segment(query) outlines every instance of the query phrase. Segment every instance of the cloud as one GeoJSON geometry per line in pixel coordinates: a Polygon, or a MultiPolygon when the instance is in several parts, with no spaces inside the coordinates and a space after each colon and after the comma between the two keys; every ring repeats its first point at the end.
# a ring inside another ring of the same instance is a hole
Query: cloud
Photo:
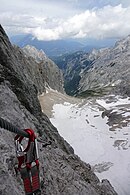
{"type": "Polygon", "coordinates": [[[46,18],[37,17],[31,16],[27,14],[15,14],[11,12],[3,12],[5,13],[1,13],[0,18],[1,24],[4,24],[5,29],[9,32],[13,34],[24,33],[28,33],[32,30],[30,29],[34,29],[36,28],[40,25],[46,24],[45,23],[46,18]]]}
{"type": "Polygon", "coordinates": [[[52,40],[70,38],[94,38],[98,39],[107,38],[116,38],[125,36],[129,34],[130,32],[130,26],[128,21],[130,21],[130,7],[126,8],[123,8],[122,5],[119,5],[114,7],[110,6],[106,6],[103,8],[99,9],[87,10],[84,12],[80,14],[78,14],[66,20],[61,22],[61,21],[57,22],[57,25],[53,28],[49,28],[39,27],[30,32],[40,40],[52,40]]]}
{"type": "Polygon", "coordinates": [[[81,13],[75,14],[72,16],[62,18],[42,15],[37,16],[30,14],[16,14],[9,12],[5,12],[0,14],[0,19],[5,26],[7,30],[13,33],[31,33],[40,40],[53,40],[71,38],[92,38],[96,39],[109,38],[117,38],[125,36],[130,34],[130,27],[129,23],[130,19],[130,7],[123,7],[121,4],[116,6],[111,6],[109,5],[102,8],[94,8],[90,10],[88,9],[81,13]]]}

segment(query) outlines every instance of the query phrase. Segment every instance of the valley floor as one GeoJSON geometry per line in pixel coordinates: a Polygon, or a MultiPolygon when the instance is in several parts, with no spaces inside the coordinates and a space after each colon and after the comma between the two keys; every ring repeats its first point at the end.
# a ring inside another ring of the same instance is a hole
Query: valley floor
{"type": "Polygon", "coordinates": [[[48,89],[46,93],[41,95],[39,98],[43,112],[47,114],[51,121],[54,126],[56,126],[59,132],[62,137],[67,140],[74,149],[75,153],[84,161],[91,164],[92,168],[98,177],[101,179],[105,178],[109,180],[119,194],[120,195],[130,195],[130,186],[129,188],[130,180],[130,98],[123,98],[116,96],[109,96],[101,98],[85,99],[79,99],[67,96],[59,93],[53,90],[48,89]]]}

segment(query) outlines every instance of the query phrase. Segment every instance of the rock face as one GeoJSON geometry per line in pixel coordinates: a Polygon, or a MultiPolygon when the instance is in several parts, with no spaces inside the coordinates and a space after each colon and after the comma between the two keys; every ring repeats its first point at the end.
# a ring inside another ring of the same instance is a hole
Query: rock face
{"type": "Polygon", "coordinates": [[[32,57],[37,61],[35,62],[39,63],[43,61],[46,61],[48,59],[49,60],[47,56],[46,55],[43,50],[40,50],[40,51],[33,46],[29,45],[26,46],[22,48],[22,49],[27,57],[32,57]]]}
{"type": "Polygon", "coordinates": [[[64,91],[63,86],[63,76],[61,71],[55,63],[48,58],[42,50],[38,50],[34,47],[29,45],[22,49],[18,48],[20,47],[14,46],[14,51],[17,58],[22,64],[20,67],[22,72],[24,72],[25,76],[29,76],[36,86],[36,87],[38,90],[39,94],[40,94],[44,91],[46,86],[58,91],[62,92],[64,91]],[[26,69],[25,67],[26,65],[26,69]]]}
{"type": "MultiPolygon", "coordinates": [[[[36,81],[38,82],[37,84],[39,87],[44,86],[46,86],[51,87],[51,88],[61,92],[64,92],[63,85],[64,85],[63,76],[62,72],[54,62],[47,57],[45,53],[41,50],[40,51],[35,48],[35,47],[27,45],[27,46],[22,49],[24,53],[24,55],[28,60],[30,64],[30,60],[31,62],[31,68],[32,70],[32,64],[34,68],[35,69],[33,70],[38,72],[34,72],[33,77],[38,80],[36,81]],[[34,60],[35,58],[35,62],[34,60]],[[40,79],[40,83],[39,81],[40,79]]],[[[31,72],[31,70],[29,71],[31,72]]]]}
{"type": "Polygon", "coordinates": [[[64,78],[64,87],[67,94],[71,95],[75,95],[78,93],[79,89],[79,84],[81,79],[83,75],[81,74],[87,71],[93,67],[93,65],[94,61],[108,52],[108,49],[106,48],[104,48],[99,50],[93,49],[91,53],[86,53],[82,51],[79,51],[74,53],[63,55],[59,57],[55,57],[54,60],[55,62],[58,66],[63,72],[64,78]]]}
{"type": "Polygon", "coordinates": [[[62,56],[55,59],[54,60],[57,64],[62,70],[64,75],[65,83],[65,91],[70,95],[74,95],[78,94],[82,96],[95,95],[100,95],[114,93],[114,94],[125,95],[130,96],[130,41],[130,35],[122,40],[117,42],[113,48],[105,48],[97,50],[95,49],[90,53],[78,52],[71,54],[62,56]]]}
{"type": "Polygon", "coordinates": [[[87,67],[80,75],[82,79],[80,80],[79,87],[79,92],[83,95],[90,93],[102,95],[101,94],[111,93],[115,93],[117,94],[130,96],[130,34],[129,36],[122,40],[117,42],[113,48],[104,50],[101,54],[99,52],[95,52],[95,56],[98,56],[94,60],[90,69],[88,71],[87,67]]]}
{"type": "Polygon", "coordinates": [[[67,94],[71,95],[75,95],[77,93],[79,85],[79,82],[81,78],[80,74],[84,69],[89,68],[90,68],[93,60],[93,58],[90,59],[88,54],[81,51],[80,51],[70,54],[63,55],[59,57],[54,58],[55,63],[57,64],[59,68],[63,71],[64,79],[64,87],[67,94]]]}
{"type": "MultiPolygon", "coordinates": [[[[83,162],[75,155],[71,146],[59,135],[57,130],[50,122],[46,115],[41,112],[41,108],[37,96],[39,91],[44,91],[44,86],[40,87],[34,78],[40,76],[30,68],[29,59],[23,57],[23,52],[18,48],[12,46],[2,27],[0,25],[0,116],[13,124],[19,128],[23,129],[26,128],[32,128],[38,134],[38,138],[44,141],[51,140],[52,142],[51,146],[43,148],[41,143],[38,144],[39,149],[41,181],[42,194],[51,195],[115,195],[117,194],[107,180],[101,182],[92,171],[90,165],[83,162]]],[[[0,156],[1,154],[0,163],[0,195],[20,195],[24,194],[23,187],[20,177],[15,175],[13,167],[14,163],[15,155],[13,139],[14,135],[7,131],[0,129],[0,156]]],[[[31,62],[33,66],[37,66],[34,62],[34,58],[32,58],[31,62]]]]}

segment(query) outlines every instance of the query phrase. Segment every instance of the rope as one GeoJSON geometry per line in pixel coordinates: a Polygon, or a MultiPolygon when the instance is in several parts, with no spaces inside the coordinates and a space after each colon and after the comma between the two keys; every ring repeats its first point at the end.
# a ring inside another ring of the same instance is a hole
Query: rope
{"type": "Polygon", "coordinates": [[[5,120],[0,117],[0,127],[14,133],[21,136],[29,138],[29,137],[28,133],[22,130],[21,130],[14,126],[12,124],[5,120]]]}

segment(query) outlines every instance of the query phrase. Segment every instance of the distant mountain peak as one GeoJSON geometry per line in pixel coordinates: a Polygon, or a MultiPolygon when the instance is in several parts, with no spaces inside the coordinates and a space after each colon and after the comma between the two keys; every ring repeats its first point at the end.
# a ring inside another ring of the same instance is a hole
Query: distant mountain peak
{"type": "Polygon", "coordinates": [[[91,53],[90,51],[89,58],[90,60],[94,60],[97,59],[106,53],[111,49],[107,48],[102,48],[100,49],[93,49],[91,53]]]}
{"type": "Polygon", "coordinates": [[[130,35],[129,35],[123,39],[116,42],[115,47],[121,50],[128,49],[130,49],[130,35]]]}
{"type": "Polygon", "coordinates": [[[26,45],[26,46],[22,48],[22,49],[26,56],[30,56],[34,58],[37,62],[40,62],[47,59],[47,57],[45,53],[42,49],[40,50],[36,49],[34,46],[30,45],[26,45]]]}

